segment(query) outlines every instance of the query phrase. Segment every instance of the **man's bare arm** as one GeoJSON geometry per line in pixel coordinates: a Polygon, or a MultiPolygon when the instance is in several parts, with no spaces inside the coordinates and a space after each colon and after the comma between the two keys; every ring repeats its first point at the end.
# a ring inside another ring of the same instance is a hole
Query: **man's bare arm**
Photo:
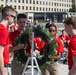
{"type": "Polygon", "coordinates": [[[24,47],[24,44],[19,44],[16,46],[11,46],[10,44],[9,48],[10,52],[15,52],[13,51],[18,50],[24,47]]]}
{"type": "Polygon", "coordinates": [[[0,67],[1,75],[7,75],[5,74],[4,63],[3,53],[4,51],[4,46],[2,45],[0,45],[0,67]]]}
{"type": "Polygon", "coordinates": [[[76,75],[76,56],[73,56],[73,65],[68,75],[76,75]]]}

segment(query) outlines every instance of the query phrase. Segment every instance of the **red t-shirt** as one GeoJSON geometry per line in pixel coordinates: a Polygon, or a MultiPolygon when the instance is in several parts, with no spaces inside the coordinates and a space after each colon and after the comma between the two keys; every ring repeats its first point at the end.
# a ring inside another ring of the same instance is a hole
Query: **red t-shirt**
{"type": "MultiPolygon", "coordinates": [[[[17,38],[21,32],[20,33],[17,29],[16,31],[10,33],[9,36],[9,45],[10,43],[13,47],[13,43],[15,42],[15,38],[17,38]]],[[[16,51],[14,51],[14,56],[16,56],[16,51]]]]}
{"type": "Polygon", "coordinates": [[[4,50],[3,54],[4,60],[4,64],[8,64],[9,60],[9,34],[7,28],[4,27],[4,25],[0,24],[0,44],[4,45],[4,50]]]}
{"type": "Polygon", "coordinates": [[[58,37],[62,40],[70,40],[70,37],[68,36],[64,36],[61,35],[58,37]]]}
{"type": "Polygon", "coordinates": [[[72,68],[73,62],[73,61],[72,57],[75,56],[76,56],[76,35],[74,35],[71,39],[69,44],[68,53],[68,64],[69,68],[72,68]]]}
{"type": "Polygon", "coordinates": [[[68,47],[68,41],[72,40],[71,39],[70,36],[66,36],[68,35],[64,36],[60,35],[59,38],[63,41],[67,41],[66,44],[68,47]]]}
{"type": "Polygon", "coordinates": [[[64,48],[62,43],[60,39],[59,38],[55,38],[55,40],[56,40],[58,45],[57,49],[56,49],[58,53],[56,54],[62,53],[60,52],[64,52],[64,48]]]}
{"type": "MultiPolygon", "coordinates": [[[[40,51],[44,48],[45,44],[45,42],[38,37],[34,37],[34,43],[38,44],[37,45],[37,49],[40,51]]],[[[26,42],[28,45],[25,50],[26,50],[26,51],[29,55],[31,52],[31,47],[29,41],[26,42]]]]}
{"type": "Polygon", "coordinates": [[[34,37],[34,41],[37,45],[37,49],[40,51],[44,48],[45,44],[45,43],[42,39],[38,37],[34,37]]]}
{"type": "Polygon", "coordinates": [[[18,25],[14,25],[13,28],[15,32],[18,28],[18,25]]]}
{"type": "Polygon", "coordinates": [[[16,37],[18,37],[21,32],[20,33],[17,29],[16,31],[10,33],[9,36],[9,44],[11,44],[12,45],[16,37]]]}

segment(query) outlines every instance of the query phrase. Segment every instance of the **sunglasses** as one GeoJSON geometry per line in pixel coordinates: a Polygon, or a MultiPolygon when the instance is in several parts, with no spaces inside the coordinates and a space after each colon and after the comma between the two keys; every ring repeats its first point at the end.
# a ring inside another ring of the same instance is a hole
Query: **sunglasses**
{"type": "Polygon", "coordinates": [[[19,23],[27,23],[24,21],[22,22],[21,20],[19,23]]]}
{"type": "Polygon", "coordinates": [[[16,19],[16,16],[10,15],[12,17],[15,19],[16,19]]]}
{"type": "Polygon", "coordinates": [[[49,32],[55,32],[57,30],[49,30],[49,32]]]}

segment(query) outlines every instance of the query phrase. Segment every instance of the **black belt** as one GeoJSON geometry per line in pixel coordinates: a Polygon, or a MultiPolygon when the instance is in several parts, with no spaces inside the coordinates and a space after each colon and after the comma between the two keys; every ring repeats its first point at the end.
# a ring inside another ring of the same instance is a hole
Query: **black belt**
{"type": "Polygon", "coordinates": [[[54,62],[57,62],[59,60],[55,59],[54,62]]]}
{"type": "Polygon", "coordinates": [[[67,68],[70,70],[72,68],[67,68]]]}
{"type": "Polygon", "coordinates": [[[4,67],[11,67],[11,64],[4,64],[4,67]]]}
{"type": "Polygon", "coordinates": [[[4,64],[4,67],[8,67],[8,64],[4,64]]]}

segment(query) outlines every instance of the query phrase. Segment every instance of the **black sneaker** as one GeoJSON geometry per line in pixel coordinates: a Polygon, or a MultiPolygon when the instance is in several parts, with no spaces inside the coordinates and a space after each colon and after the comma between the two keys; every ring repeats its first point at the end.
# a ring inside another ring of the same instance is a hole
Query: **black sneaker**
{"type": "Polygon", "coordinates": [[[63,62],[63,64],[67,64],[67,61],[66,58],[63,62]]]}

